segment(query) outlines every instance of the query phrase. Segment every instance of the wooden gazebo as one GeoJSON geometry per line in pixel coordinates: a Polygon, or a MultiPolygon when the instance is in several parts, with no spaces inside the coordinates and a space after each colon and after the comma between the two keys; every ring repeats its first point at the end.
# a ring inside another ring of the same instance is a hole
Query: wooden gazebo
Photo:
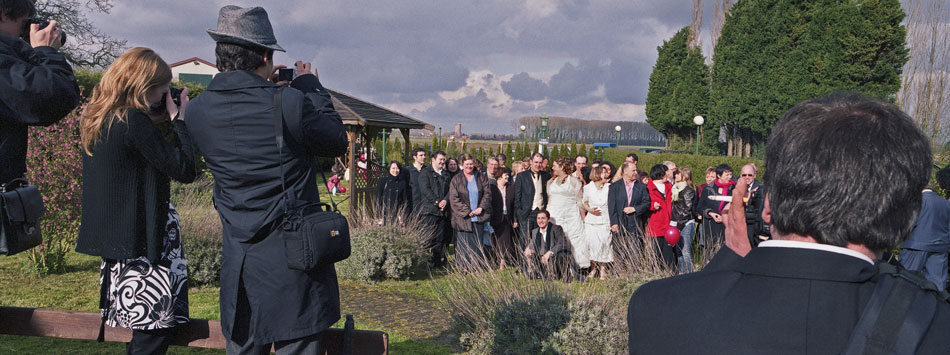
{"type": "Polygon", "coordinates": [[[331,95],[333,105],[340,115],[347,130],[349,141],[349,147],[346,159],[346,165],[350,170],[350,175],[348,191],[350,195],[349,211],[352,216],[355,209],[362,205],[373,203],[376,186],[378,181],[384,172],[380,166],[367,159],[366,168],[357,167],[358,155],[372,146],[373,141],[379,137],[382,131],[392,132],[397,129],[401,132],[405,145],[404,162],[410,162],[409,154],[412,148],[409,136],[411,129],[419,129],[434,130],[433,126],[400,113],[379,106],[332,89],[327,89],[331,95]]]}

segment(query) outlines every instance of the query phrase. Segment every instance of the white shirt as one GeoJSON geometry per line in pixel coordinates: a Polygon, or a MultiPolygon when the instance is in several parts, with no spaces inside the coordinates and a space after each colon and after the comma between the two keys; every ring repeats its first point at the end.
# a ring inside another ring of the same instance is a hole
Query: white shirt
{"type": "Polygon", "coordinates": [[[766,240],[768,241],[763,241],[757,246],[762,247],[771,247],[796,248],[826,251],[850,256],[863,260],[873,265],[875,263],[868,256],[857,251],[850,249],[824,244],[797,241],[783,240],[766,240]]]}
{"type": "Polygon", "coordinates": [[[542,237],[542,239],[546,244],[547,238],[547,229],[545,228],[541,228],[543,229],[539,229],[539,231],[542,237]]]}
{"type": "Polygon", "coordinates": [[[529,171],[529,174],[531,174],[535,191],[534,192],[533,200],[532,205],[532,210],[538,209],[542,208],[543,201],[542,194],[542,183],[540,174],[540,170],[537,174],[529,171]]]}

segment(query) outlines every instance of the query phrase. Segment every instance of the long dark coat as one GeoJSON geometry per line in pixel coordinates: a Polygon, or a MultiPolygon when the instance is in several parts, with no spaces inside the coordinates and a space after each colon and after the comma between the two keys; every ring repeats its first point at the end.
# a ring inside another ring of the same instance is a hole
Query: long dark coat
{"type": "Polygon", "coordinates": [[[241,342],[249,335],[260,344],[309,336],[324,330],[340,319],[339,293],[335,269],[330,265],[305,272],[288,269],[283,241],[271,232],[283,211],[281,200],[281,169],[277,162],[283,160],[283,173],[287,186],[298,201],[319,202],[316,170],[310,156],[341,156],[347,148],[347,138],[340,116],[334,109],[329,95],[314,75],[303,75],[293,81],[290,88],[283,88],[284,132],[285,146],[279,154],[274,127],[274,96],[279,87],[248,71],[232,71],[219,74],[212,80],[206,91],[191,101],[186,113],[188,128],[215,179],[214,199],[222,221],[224,245],[220,300],[222,327],[225,337],[241,342]],[[250,311],[238,306],[240,289],[245,291],[250,311]]]}
{"type": "Polygon", "coordinates": [[[63,118],[79,104],[79,89],[71,67],[61,53],[51,47],[44,46],[33,48],[22,39],[0,34],[0,184],[22,177],[26,170],[25,162],[27,149],[28,126],[48,126],[63,118]]]}

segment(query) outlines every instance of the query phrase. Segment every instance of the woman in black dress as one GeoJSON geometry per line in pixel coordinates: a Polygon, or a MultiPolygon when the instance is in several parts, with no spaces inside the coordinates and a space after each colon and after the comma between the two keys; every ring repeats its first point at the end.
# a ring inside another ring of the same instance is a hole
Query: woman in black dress
{"type": "Polygon", "coordinates": [[[376,197],[378,212],[385,222],[392,223],[408,212],[405,210],[411,198],[410,185],[408,179],[408,175],[403,170],[401,164],[396,161],[391,161],[387,167],[387,174],[379,180],[377,187],[376,197]]]}
{"type": "Polygon", "coordinates": [[[504,167],[500,167],[495,170],[495,174],[494,178],[496,183],[491,185],[491,202],[492,206],[491,223],[494,233],[492,240],[492,245],[494,256],[498,259],[499,265],[499,270],[503,270],[507,265],[515,263],[516,251],[513,240],[513,232],[514,214],[513,207],[514,191],[508,189],[512,186],[509,182],[511,176],[510,170],[504,167]]]}
{"type": "Polygon", "coordinates": [[[151,49],[134,47],[115,60],[104,73],[82,115],[80,128],[83,157],[83,208],[76,251],[101,257],[100,304],[103,324],[132,329],[132,338],[126,349],[129,354],[164,354],[175,326],[188,322],[187,273],[177,212],[170,202],[170,179],[191,183],[196,177],[194,150],[185,125],[184,113],[188,100],[186,88],[179,95],[180,106],[173,101],[169,86],[172,77],[169,66],[151,49]],[[170,120],[174,142],[168,141],[156,125],[166,123],[170,120]]]}

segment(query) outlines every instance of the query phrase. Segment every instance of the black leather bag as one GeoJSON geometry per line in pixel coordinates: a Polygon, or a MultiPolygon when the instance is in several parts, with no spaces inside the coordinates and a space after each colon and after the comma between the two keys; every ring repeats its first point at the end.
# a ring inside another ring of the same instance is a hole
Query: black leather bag
{"type": "Polygon", "coordinates": [[[11,255],[33,248],[42,242],[40,223],[40,218],[45,214],[45,207],[40,193],[36,185],[31,185],[24,179],[16,179],[0,186],[0,254],[11,255]]]}
{"type": "MultiPolygon", "coordinates": [[[[333,264],[349,257],[351,253],[350,236],[348,222],[335,206],[331,207],[324,203],[308,203],[298,204],[292,193],[287,193],[283,170],[282,160],[280,164],[284,207],[283,219],[276,230],[283,240],[285,245],[285,253],[289,268],[304,271],[309,271],[315,268],[333,264]]],[[[275,132],[279,149],[281,156],[284,144],[283,131],[283,115],[282,94],[283,88],[279,88],[275,96],[275,132]]]]}

